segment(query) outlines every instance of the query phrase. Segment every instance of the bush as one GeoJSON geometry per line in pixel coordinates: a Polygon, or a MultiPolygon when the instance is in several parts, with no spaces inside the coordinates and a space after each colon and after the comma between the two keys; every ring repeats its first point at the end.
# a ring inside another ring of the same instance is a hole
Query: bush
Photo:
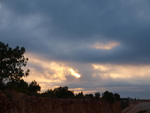
{"type": "Polygon", "coordinates": [[[73,98],[74,96],[74,95],[73,91],[68,90],[68,87],[67,86],[61,87],[60,85],[60,87],[53,89],[55,90],[49,89],[42,94],[43,95],[47,97],[54,98],[73,98]]]}
{"type": "Polygon", "coordinates": [[[93,99],[94,98],[93,94],[86,94],[85,97],[87,99],[93,99]]]}
{"type": "Polygon", "coordinates": [[[34,81],[31,82],[28,87],[28,90],[30,94],[37,94],[37,92],[39,92],[41,88],[38,83],[34,80],[34,81]]]}
{"type": "Polygon", "coordinates": [[[105,91],[102,96],[102,98],[106,101],[110,103],[114,103],[114,98],[113,93],[106,91],[105,91]]]}
{"type": "Polygon", "coordinates": [[[98,92],[95,93],[95,97],[98,101],[100,98],[100,93],[98,92]]]}
{"type": "Polygon", "coordinates": [[[117,101],[121,100],[120,99],[120,95],[117,93],[114,94],[114,99],[117,101]]]}

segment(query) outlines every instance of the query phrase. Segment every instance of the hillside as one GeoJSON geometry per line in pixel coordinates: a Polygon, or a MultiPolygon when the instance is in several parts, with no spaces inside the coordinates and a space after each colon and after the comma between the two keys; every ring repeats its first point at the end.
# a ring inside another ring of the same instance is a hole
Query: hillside
{"type": "Polygon", "coordinates": [[[113,103],[115,104],[110,104],[105,102],[93,100],[74,99],[52,99],[43,97],[35,96],[29,96],[25,94],[21,93],[18,93],[14,91],[6,91],[4,92],[0,91],[0,113],[121,113],[121,108],[119,103],[117,102],[113,103]]]}

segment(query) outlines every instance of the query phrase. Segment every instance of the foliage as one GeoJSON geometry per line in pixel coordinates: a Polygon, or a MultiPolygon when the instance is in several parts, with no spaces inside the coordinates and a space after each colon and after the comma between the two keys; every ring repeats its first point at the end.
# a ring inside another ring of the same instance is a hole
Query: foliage
{"type": "Polygon", "coordinates": [[[78,92],[80,93],[76,94],[76,98],[81,99],[85,98],[84,97],[83,92],[78,92]]]}
{"type": "Polygon", "coordinates": [[[63,87],[60,86],[60,87],[54,89],[54,95],[59,98],[62,98],[73,97],[74,95],[73,91],[69,91],[67,86],[63,87]]]}
{"type": "Polygon", "coordinates": [[[7,85],[8,84],[13,84],[22,81],[22,77],[24,77],[28,76],[29,72],[29,71],[28,69],[25,73],[24,70],[23,71],[22,67],[25,67],[27,63],[28,60],[29,59],[24,57],[25,49],[24,47],[19,48],[19,46],[18,46],[13,49],[11,47],[10,48],[8,44],[4,44],[3,42],[0,42],[0,82],[1,88],[7,85]]]}
{"type": "Polygon", "coordinates": [[[85,94],[85,98],[88,99],[93,99],[94,98],[93,94],[85,94]]]}
{"type": "Polygon", "coordinates": [[[25,67],[27,63],[28,59],[29,58],[25,58],[24,54],[25,52],[25,48],[23,47],[16,46],[14,49],[8,46],[10,45],[6,44],[2,43],[4,42],[0,42],[0,89],[13,89],[20,92],[27,93],[29,93],[36,94],[39,90],[40,92],[40,88],[39,83],[38,85],[36,81],[33,81],[29,84],[22,79],[23,77],[27,77],[29,74],[29,69],[26,71],[23,70],[23,67],[25,67]]]}
{"type": "Polygon", "coordinates": [[[95,93],[95,97],[98,101],[100,97],[100,93],[98,92],[95,93]]]}
{"type": "Polygon", "coordinates": [[[28,86],[28,83],[26,82],[22,79],[23,80],[21,80],[17,82],[10,82],[6,84],[8,85],[4,88],[8,89],[12,89],[16,91],[24,93],[28,93],[28,88],[27,90],[28,86]]]}
{"type": "Polygon", "coordinates": [[[45,92],[42,94],[51,98],[73,98],[74,96],[74,95],[73,91],[70,91],[67,86],[61,87],[60,85],[60,87],[53,89],[55,90],[49,89],[45,92]]]}
{"type": "Polygon", "coordinates": [[[35,94],[39,91],[40,91],[41,88],[38,83],[37,83],[35,80],[31,82],[28,87],[28,90],[30,94],[35,94]]]}
{"type": "Polygon", "coordinates": [[[42,94],[42,95],[52,98],[56,97],[54,95],[54,91],[51,89],[49,89],[42,94]]]}
{"type": "Polygon", "coordinates": [[[102,96],[102,97],[104,100],[109,102],[112,103],[114,102],[114,98],[113,93],[106,91],[105,91],[102,96]]]}
{"type": "Polygon", "coordinates": [[[120,99],[120,95],[117,93],[114,94],[108,91],[105,91],[102,96],[102,97],[104,100],[109,102],[112,103],[115,101],[119,101],[120,99]]]}
{"type": "MultiPolygon", "coordinates": [[[[43,93],[41,95],[45,97],[54,98],[67,98],[82,99],[95,99],[100,100],[100,92],[96,92],[94,97],[93,94],[85,94],[84,96],[83,92],[80,92],[75,95],[74,92],[75,91],[70,91],[67,86],[61,87],[61,86],[53,89],[49,89],[43,93]]],[[[120,99],[120,95],[116,93],[114,94],[110,92],[106,91],[105,91],[102,96],[102,98],[103,100],[108,102],[111,103],[112,103],[117,100],[118,102],[120,99]]]]}
{"type": "Polygon", "coordinates": [[[146,110],[142,110],[144,111],[140,111],[137,113],[146,113],[148,111],[146,110]]]}
{"type": "Polygon", "coordinates": [[[117,93],[114,94],[114,99],[117,101],[121,100],[120,99],[120,95],[117,93]]]}
{"type": "Polygon", "coordinates": [[[128,107],[129,107],[129,100],[124,98],[125,99],[120,99],[121,108],[124,109],[128,107]]]}

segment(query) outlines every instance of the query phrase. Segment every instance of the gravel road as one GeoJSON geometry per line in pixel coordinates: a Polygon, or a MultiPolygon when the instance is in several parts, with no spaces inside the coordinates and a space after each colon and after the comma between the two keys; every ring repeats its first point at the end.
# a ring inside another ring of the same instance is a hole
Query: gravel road
{"type": "Polygon", "coordinates": [[[129,111],[123,113],[138,113],[140,111],[147,111],[143,113],[150,113],[150,102],[142,102],[140,103],[139,103],[131,108],[130,109],[129,111]]]}

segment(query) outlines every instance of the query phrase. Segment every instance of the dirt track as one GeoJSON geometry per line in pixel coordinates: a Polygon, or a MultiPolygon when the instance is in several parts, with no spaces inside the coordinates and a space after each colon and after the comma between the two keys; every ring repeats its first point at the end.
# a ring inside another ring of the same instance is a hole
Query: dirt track
{"type": "Polygon", "coordinates": [[[150,102],[142,102],[138,103],[134,105],[132,105],[123,111],[123,113],[136,113],[140,111],[145,111],[146,109],[146,112],[144,113],[150,113],[150,102]]]}

